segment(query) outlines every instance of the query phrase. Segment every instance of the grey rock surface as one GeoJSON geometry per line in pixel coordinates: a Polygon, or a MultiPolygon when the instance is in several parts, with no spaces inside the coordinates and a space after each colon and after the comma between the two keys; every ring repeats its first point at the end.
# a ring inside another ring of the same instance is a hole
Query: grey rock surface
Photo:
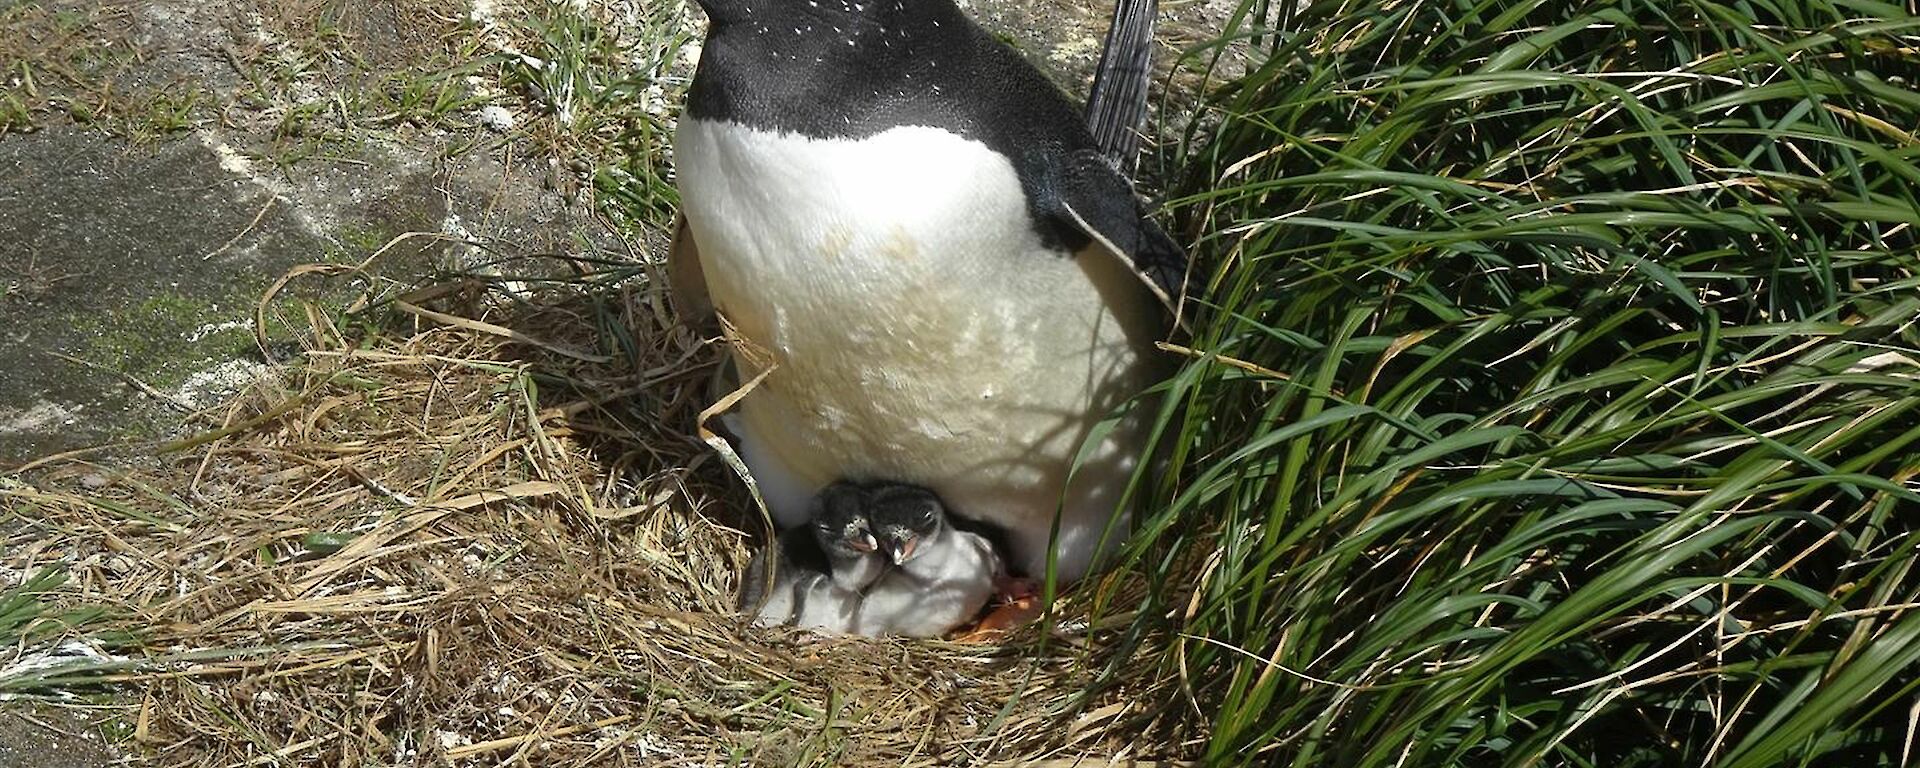
{"type": "MultiPolygon", "coordinates": [[[[353,9],[274,8],[240,0],[144,0],[105,7],[66,0],[41,0],[16,9],[25,29],[1,29],[52,71],[83,71],[96,76],[54,101],[28,133],[0,130],[0,468],[50,453],[105,443],[167,437],[188,412],[211,405],[248,382],[265,361],[253,338],[251,315],[262,290],[297,264],[359,262],[397,234],[425,231],[445,238],[413,240],[379,261],[374,270],[403,283],[430,273],[477,268],[482,259],[528,253],[571,253],[615,240],[591,215],[576,180],[563,180],[503,138],[475,124],[427,125],[382,114],[348,114],[347,92],[382,108],[411,97],[456,95],[407,52],[430,51],[442,32],[420,28],[423,19],[458,25],[435,0],[353,9]],[[309,124],[324,119],[346,127],[323,143],[306,134],[309,124]],[[183,101],[194,106],[177,119],[169,112],[183,101]],[[95,112],[100,103],[126,114],[95,112]],[[65,103],[77,119],[55,113],[65,103]]],[[[0,73],[0,89],[30,87],[0,73]]]]}
{"type": "Polygon", "coordinates": [[[13,705],[13,710],[0,709],[0,768],[87,768],[110,764],[115,756],[85,720],[72,712],[55,708],[13,705]]]}
{"type": "Polygon", "coordinates": [[[150,386],[178,384],[194,372],[185,367],[248,359],[244,333],[237,333],[247,295],[289,266],[325,253],[326,239],[285,206],[265,206],[271,194],[222,168],[220,156],[205,142],[186,140],[133,149],[106,137],[77,130],[52,130],[0,141],[0,176],[9,180],[0,195],[0,274],[7,275],[7,292],[0,304],[0,462],[122,437],[129,424],[156,419],[165,405],[131,388],[122,377],[163,374],[170,378],[150,386]]]}
{"type": "MultiPolygon", "coordinates": [[[[427,232],[492,244],[497,252],[564,251],[575,243],[605,240],[605,234],[580,207],[542,188],[538,177],[484,157],[441,159],[438,146],[397,145],[364,147],[351,162],[311,161],[295,175],[257,168],[247,155],[208,131],[147,146],[134,146],[84,130],[58,128],[0,141],[0,289],[0,463],[109,441],[161,436],[164,426],[234,390],[263,362],[249,319],[262,290],[295,265],[318,262],[355,263],[402,232],[427,232]]],[[[458,269],[472,252],[445,246],[400,248],[379,267],[403,280],[438,269],[458,269]]]]}

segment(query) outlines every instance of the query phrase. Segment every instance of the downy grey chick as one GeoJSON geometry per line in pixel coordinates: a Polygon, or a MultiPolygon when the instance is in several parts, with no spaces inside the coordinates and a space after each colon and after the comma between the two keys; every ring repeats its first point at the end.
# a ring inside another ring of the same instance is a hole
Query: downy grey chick
{"type": "Polygon", "coordinates": [[[933,493],[917,486],[891,485],[875,489],[868,498],[870,523],[883,551],[896,567],[887,571],[871,586],[859,607],[855,631],[865,635],[899,634],[914,637],[938,637],[974,618],[994,591],[995,578],[1003,566],[987,539],[952,526],[942,504],[933,493]]]}
{"type": "Polygon", "coordinates": [[[870,523],[869,512],[871,490],[845,481],[829,485],[815,500],[809,523],[829,562],[831,580],[837,587],[857,593],[863,592],[876,581],[888,565],[887,559],[880,551],[870,523]]]}
{"type": "Polygon", "coordinates": [[[764,602],[760,599],[766,584],[767,552],[763,550],[748,567],[742,588],[740,609],[756,613],[755,623],[760,626],[791,624],[801,627],[846,632],[853,630],[862,591],[872,584],[887,565],[868,526],[865,490],[851,483],[835,483],[814,499],[807,524],[783,532],[777,539],[781,559],[764,602]]]}

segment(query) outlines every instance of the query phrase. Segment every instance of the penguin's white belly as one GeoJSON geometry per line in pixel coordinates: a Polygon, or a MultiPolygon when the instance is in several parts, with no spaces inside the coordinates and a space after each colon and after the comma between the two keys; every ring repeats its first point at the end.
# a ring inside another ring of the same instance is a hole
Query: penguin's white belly
{"type": "MultiPolygon", "coordinates": [[[[1045,248],[1031,227],[1017,176],[1009,160],[978,143],[932,127],[903,127],[861,140],[820,140],[686,118],[675,145],[683,208],[697,244],[710,295],[743,342],[734,350],[744,378],[774,370],[739,406],[744,455],[773,511],[789,527],[804,518],[808,501],[822,486],[839,479],[887,480],[928,486],[958,514],[1008,527],[1022,568],[1044,567],[1046,538],[1074,455],[1095,423],[1150,382],[1146,360],[1157,306],[1117,257],[1090,251],[1074,257],[1045,248]]],[[[1121,428],[1092,452],[1063,501],[1061,571],[1071,577],[1083,572],[1137,457],[1136,431],[1121,428]]]]}

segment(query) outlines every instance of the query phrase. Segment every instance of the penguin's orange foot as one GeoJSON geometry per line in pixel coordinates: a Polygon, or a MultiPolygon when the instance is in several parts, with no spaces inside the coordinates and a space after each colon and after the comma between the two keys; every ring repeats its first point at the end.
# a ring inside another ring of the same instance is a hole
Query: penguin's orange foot
{"type": "Polygon", "coordinates": [[[1041,600],[1035,595],[1029,594],[1000,603],[984,617],[971,629],[954,638],[954,642],[971,643],[993,642],[1008,634],[1014,629],[1037,618],[1043,611],[1041,600]]]}
{"type": "Polygon", "coordinates": [[[995,577],[995,604],[1005,604],[1017,602],[1039,596],[1039,583],[1031,579],[1021,578],[1001,575],[995,577]]]}

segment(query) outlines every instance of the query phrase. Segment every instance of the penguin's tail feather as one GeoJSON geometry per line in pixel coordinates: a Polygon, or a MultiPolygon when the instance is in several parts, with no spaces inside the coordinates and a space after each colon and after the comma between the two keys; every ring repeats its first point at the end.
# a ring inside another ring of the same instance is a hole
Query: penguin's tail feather
{"type": "Polygon", "coordinates": [[[1148,82],[1151,75],[1150,57],[1158,0],[1118,0],[1086,107],[1086,118],[1089,130],[1102,153],[1117,169],[1130,176],[1146,114],[1148,82]]]}

